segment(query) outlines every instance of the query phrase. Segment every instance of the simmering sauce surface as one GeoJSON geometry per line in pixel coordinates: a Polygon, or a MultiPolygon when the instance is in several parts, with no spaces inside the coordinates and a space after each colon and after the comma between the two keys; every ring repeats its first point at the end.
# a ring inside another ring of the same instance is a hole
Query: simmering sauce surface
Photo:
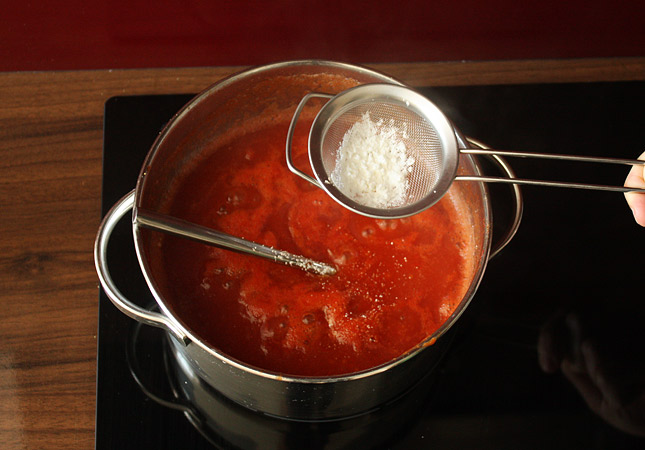
{"type": "MultiPolygon", "coordinates": [[[[467,291],[471,276],[472,245],[468,220],[459,216],[460,200],[450,193],[426,212],[405,219],[375,220],[352,213],[335,202],[324,192],[288,171],[284,154],[286,124],[267,126],[244,135],[230,143],[204,152],[209,155],[195,164],[173,192],[171,214],[253,241],[334,265],[338,270],[335,276],[322,277],[269,261],[168,236],[162,242],[167,279],[173,291],[167,300],[177,316],[201,338],[222,352],[247,364],[286,375],[321,376],[347,374],[386,363],[418,345],[435,331],[453,311],[467,291]]],[[[297,132],[294,141],[295,164],[302,170],[309,167],[305,135],[297,132]]]]}

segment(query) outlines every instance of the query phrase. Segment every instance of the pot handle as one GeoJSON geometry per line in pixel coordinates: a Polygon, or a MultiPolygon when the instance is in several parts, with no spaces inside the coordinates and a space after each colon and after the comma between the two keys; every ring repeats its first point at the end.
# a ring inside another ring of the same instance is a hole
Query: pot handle
{"type": "MultiPolygon", "coordinates": [[[[510,184],[514,199],[514,213],[512,221],[509,227],[496,243],[493,244],[489,256],[489,260],[497,255],[508,245],[515,235],[520,225],[523,212],[523,199],[520,186],[516,184],[510,184]]],[[[501,171],[509,178],[516,178],[515,173],[506,160],[498,155],[485,155],[494,163],[498,166],[501,171]]],[[[468,143],[480,149],[487,149],[488,147],[482,143],[474,139],[467,137],[468,143]]]]}
{"type": "Polygon", "coordinates": [[[115,227],[122,217],[134,207],[134,190],[127,194],[114,205],[106,215],[99,228],[94,248],[94,255],[95,265],[100,282],[107,296],[120,311],[141,323],[161,328],[169,332],[186,345],[190,342],[190,338],[172,321],[165,315],[147,310],[137,305],[125,297],[116,286],[109,272],[107,261],[107,249],[110,237],[115,227]]]}

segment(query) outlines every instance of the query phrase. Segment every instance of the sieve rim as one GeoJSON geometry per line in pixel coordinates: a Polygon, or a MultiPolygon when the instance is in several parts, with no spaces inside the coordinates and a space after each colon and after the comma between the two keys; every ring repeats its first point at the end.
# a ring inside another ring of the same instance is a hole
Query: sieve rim
{"type": "Polygon", "coordinates": [[[315,177],[320,185],[332,198],[343,206],[366,217],[391,219],[407,217],[418,213],[430,207],[440,200],[450,187],[456,176],[459,162],[459,149],[454,127],[440,109],[426,97],[410,87],[387,83],[369,83],[356,86],[331,97],[319,111],[314,119],[310,130],[308,144],[310,164],[315,177]],[[383,101],[403,107],[415,113],[428,122],[434,129],[441,143],[443,163],[437,182],[433,190],[419,200],[396,207],[384,208],[371,207],[360,203],[347,196],[331,182],[330,175],[326,170],[323,158],[323,144],[327,131],[336,119],[350,109],[377,101],[383,101]]]}

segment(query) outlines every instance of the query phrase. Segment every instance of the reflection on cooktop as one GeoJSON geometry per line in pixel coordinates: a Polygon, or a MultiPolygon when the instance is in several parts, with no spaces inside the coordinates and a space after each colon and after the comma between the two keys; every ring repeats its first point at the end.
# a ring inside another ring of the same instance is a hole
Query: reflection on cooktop
{"type": "MultiPolygon", "coordinates": [[[[117,310],[101,291],[99,307],[96,449],[322,448],[372,448],[413,449],[425,448],[532,449],[643,449],[643,441],[621,431],[590,410],[572,383],[560,373],[545,374],[538,365],[537,344],[541,327],[552,318],[552,343],[572,348],[580,357],[582,336],[600,335],[614,339],[595,339],[597,354],[619,357],[608,380],[618,384],[624,374],[641,374],[618,393],[621,400],[643,393],[643,365],[627,369],[629,362],[644,361],[642,332],[630,334],[628,325],[644,322],[641,300],[645,234],[634,222],[621,194],[545,188],[524,188],[525,214],[516,239],[497,257],[490,261],[484,279],[440,366],[403,398],[374,412],[346,420],[321,423],[300,423],[262,416],[229,401],[213,391],[181,363],[160,330],[137,324],[117,310]],[[618,325],[609,337],[609,325],[618,325]]],[[[644,120],[645,82],[429,88],[422,91],[438,104],[464,133],[496,148],[632,158],[642,152],[645,135],[644,120]]],[[[103,213],[123,195],[134,188],[143,159],[161,128],[191,95],[116,97],[106,103],[103,194],[103,213]]],[[[138,268],[128,220],[123,220],[113,235],[107,257],[113,277],[124,294],[143,305],[153,302],[138,268]]],[[[543,161],[512,160],[511,164],[519,175],[533,178],[568,179],[573,175],[586,182],[622,184],[625,168],[555,166],[543,161]]],[[[509,217],[508,188],[493,186],[495,225],[503,227],[509,217]]]]}

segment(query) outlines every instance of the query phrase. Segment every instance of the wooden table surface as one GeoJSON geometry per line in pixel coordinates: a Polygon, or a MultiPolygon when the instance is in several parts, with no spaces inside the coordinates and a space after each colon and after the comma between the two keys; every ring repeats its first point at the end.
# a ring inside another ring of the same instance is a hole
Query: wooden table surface
{"type": "MultiPolygon", "coordinates": [[[[103,105],[110,96],[124,95],[198,92],[225,76],[242,68],[204,68],[0,73],[0,447],[8,449],[91,449],[94,445],[95,395],[98,294],[99,285],[93,262],[93,245],[100,218],[103,105]]],[[[368,65],[415,86],[645,80],[645,58],[617,58],[611,59],[383,64],[368,65]]]]}

